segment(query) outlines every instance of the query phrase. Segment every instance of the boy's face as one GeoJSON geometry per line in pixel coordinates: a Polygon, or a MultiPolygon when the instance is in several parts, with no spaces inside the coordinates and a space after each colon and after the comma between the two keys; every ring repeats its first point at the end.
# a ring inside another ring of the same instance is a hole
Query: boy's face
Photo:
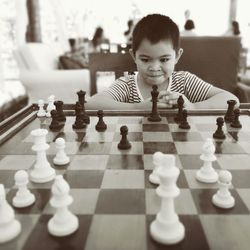
{"type": "Polygon", "coordinates": [[[172,45],[172,41],[168,40],[163,40],[153,45],[148,39],[143,39],[137,51],[136,51],[134,59],[140,76],[146,84],[153,85],[160,85],[168,80],[174,70],[175,65],[178,61],[182,52],[181,48],[177,54],[172,45]]]}

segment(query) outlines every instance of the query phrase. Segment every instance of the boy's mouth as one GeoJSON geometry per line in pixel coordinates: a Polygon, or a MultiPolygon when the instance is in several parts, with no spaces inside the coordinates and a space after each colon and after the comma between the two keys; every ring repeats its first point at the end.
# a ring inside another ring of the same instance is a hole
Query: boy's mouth
{"type": "Polygon", "coordinates": [[[162,74],[160,75],[148,75],[148,77],[155,78],[163,76],[162,74]]]}

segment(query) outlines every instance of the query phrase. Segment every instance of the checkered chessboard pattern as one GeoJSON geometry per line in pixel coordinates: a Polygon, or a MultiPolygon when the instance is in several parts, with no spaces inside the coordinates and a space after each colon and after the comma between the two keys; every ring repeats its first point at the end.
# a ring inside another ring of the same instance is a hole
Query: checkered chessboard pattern
{"type": "MultiPolygon", "coordinates": [[[[220,209],[214,206],[211,201],[212,195],[218,190],[218,184],[206,184],[198,182],[195,178],[195,173],[202,165],[200,158],[201,150],[206,138],[211,137],[216,129],[216,116],[191,116],[187,118],[192,129],[188,130],[179,129],[172,117],[163,117],[161,122],[149,122],[146,117],[128,116],[124,117],[115,116],[103,117],[108,127],[105,132],[96,132],[95,127],[98,117],[91,117],[91,122],[86,129],[75,131],[71,128],[76,117],[68,117],[63,130],[59,132],[49,132],[46,139],[50,146],[47,152],[47,158],[58,174],[62,174],[69,184],[74,201],[69,209],[79,217],[80,228],[73,235],[61,238],[50,236],[47,229],[48,220],[52,217],[54,211],[49,202],[53,182],[42,184],[29,183],[29,187],[36,197],[36,203],[28,208],[15,209],[16,217],[21,222],[22,228],[21,234],[11,242],[0,245],[0,249],[86,249],[90,250],[99,249],[133,249],[137,250],[170,249],[249,249],[250,212],[250,119],[247,115],[240,117],[243,129],[232,129],[228,123],[223,127],[226,134],[226,140],[215,140],[217,162],[212,163],[216,170],[225,169],[229,170],[233,176],[231,192],[237,204],[232,209],[226,210],[220,209]],[[156,186],[149,182],[148,178],[153,169],[152,156],[157,151],[175,155],[177,165],[181,171],[176,185],[181,189],[180,195],[175,201],[175,209],[185,227],[186,232],[185,239],[177,245],[167,247],[152,240],[149,233],[149,225],[155,218],[156,213],[160,210],[160,200],[155,191],[156,186]],[[66,142],[65,152],[70,156],[70,163],[65,166],[54,166],[52,160],[56,153],[55,140],[59,137],[63,137],[66,142]],[[132,145],[132,149],[120,151],[116,146],[120,140],[120,129],[121,125],[127,125],[129,130],[128,138],[132,145]]],[[[16,192],[14,184],[14,175],[17,170],[24,169],[28,171],[33,167],[36,158],[35,152],[30,149],[33,143],[30,132],[39,127],[48,129],[51,119],[37,118],[3,145],[0,150],[0,183],[4,183],[7,193],[7,199],[10,203],[16,192]]]]}

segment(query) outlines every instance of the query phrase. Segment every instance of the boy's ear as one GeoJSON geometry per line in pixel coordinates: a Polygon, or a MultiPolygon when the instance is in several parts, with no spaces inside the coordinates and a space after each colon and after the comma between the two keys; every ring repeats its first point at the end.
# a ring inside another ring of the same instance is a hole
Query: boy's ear
{"type": "Polygon", "coordinates": [[[180,58],[183,53],[183,49],[181,48],[180,48],[177,53],[176,55],[175,64],[177,64],[180,58]]]}
{"type": "Polygon", "coordinates": [[[132,48],[130,48],[129,51],[130,54],[134,61],[135,61],[135,56],[133,52],[132,48]]]}

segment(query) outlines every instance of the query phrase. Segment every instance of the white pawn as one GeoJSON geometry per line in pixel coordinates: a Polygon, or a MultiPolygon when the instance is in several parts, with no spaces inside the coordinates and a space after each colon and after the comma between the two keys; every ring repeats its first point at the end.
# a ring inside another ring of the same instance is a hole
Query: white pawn
{"type": "Polygon", "coordinates": [[[154,184],[159,184],[160,182],[160,180],[157,172],[159,168],[162,164],[163,155],[165,155],[161,152],[155,152],[153,155],[153,163],[154,167],[153,171],[149,176],[149,181],[154,184]]]}
{"type": "Polygon", "coordinates": [[[215,151],[215,147],[211,138],[207,138],[202,148],[202,154],[200,157],[200,159],[204,161],[203,165],[196,173],[196,179],[201,182],[208,183],[213,183],[217,182],[218,178],[218,174],[217,173],[212,166],[212,162],[216,160],[216,156],[214,155],[215,151]]]}
{"type": "Polygon", "coordinates": [[[213,204],[221,208],[226,208],[224,209],[231,208],[235,205],[235,200],[232,196],[229,190],[230,185],[231,187],[232,176],[230,172],[225,170],[221,170],[219,174],[219,181],[218,179],[219,186],[219,190],[213,195],[212,200],[213,204]]]}
{"type": "Polygon", "coordinates": [[[39,111],[38,109],[37,115],[38,117],[42,117],[46,116],[46,111],[44,109],[44,102],[42,99],[38,101],[39,111]]]}
{"type": "Polygon", "coordinates": [[[62,175],[58,175],[55,177],[55,181],[52,187],[52,197],[50,201],[51,206],[57,209],[53,217],[49,220],[48,225],[48,229],[49,233],[55,236],[59,236],[60,237],[69,235],[73,233],[77,230],[79,226],[79,222],[77,217],[71,212],[68,210],[68,206],[73,202],[73,198],[69,194],[70,188],[68,183],[64,180],[62,175]]]}
{"type": "Polygon", "coordinates": [[[69,163],[70,159],[66,154],[64,150],[65,148],[65,140],[62,138],[57,138],[55,142],[57,150],[57,152],[55,158],[53,159],[53,163],[57,165],[64,165],[69,163]]]}
{"type": "Polygon", "coordinates": [[[20,208],[29,206],[35,202],[35,196],[27,189],[27,185],[29,181],[28,178],[28,173],[24,170],[21,170],[17,171],[14,178],[15,178],[15,184],[18,188],[18,190],[15,197],[12,199],[13,206],[20,208]]]}
{"type": "Polygon", "coordinates": [[[15,216],[13,208],[7,203],[6,199],[5,190],[3,184],[0,184],[0,243],[3,243],[11,240],[18,236],[21,231],[21,225],[19,221],[15,219],[15,216]]]}
{"type": "Polygon", "coordinates": [[[56,109],[55,104],[54,106],[55,97],[54,95],[50,95],[48,98],[48,103],[47,108],[46,112],[47,110],[46,115],[46,117],[51,117],[51,113],[50,113],[51,111],[56,109]]]}
{"type": "Polygon", "coordinates": [[[158,173],[160,180],[160,184],[156,190],[157,195],[161,198],[161,208],[155,219],[150,226],[150,233],[153,239],[163,244],[175,244],[179,242],[184,239],[185,233],[185,229],[183,225],[179,220],[179,218],[174,209],[174,199],[180,194],[180,190],[176,185],[177,179],[180,173],[180,169],[175,166],[175,157],[172,155],[164,155],[164,166],[159,168],[158,173]]]}

